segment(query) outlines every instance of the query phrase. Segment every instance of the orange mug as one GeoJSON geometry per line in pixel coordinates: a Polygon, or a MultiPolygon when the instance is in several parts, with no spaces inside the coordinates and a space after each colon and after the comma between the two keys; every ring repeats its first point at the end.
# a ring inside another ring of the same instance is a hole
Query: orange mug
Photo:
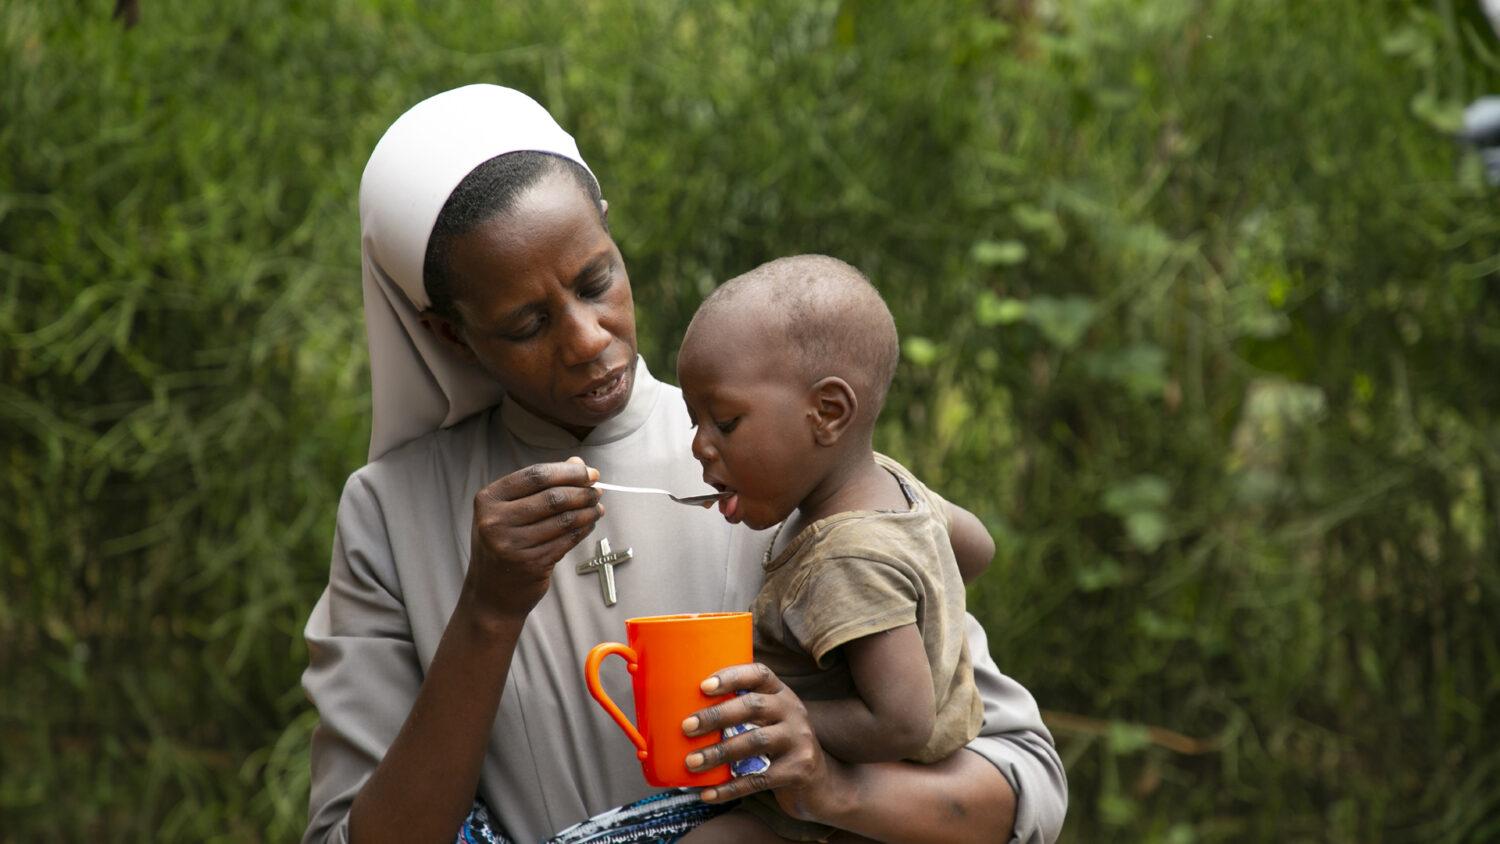
{"type": "Polygon", "coordinates": [[[585,661],[585,679],[591,694],[635,744],[647,783],[659,787],[703,787],[722,784],[732,779],[727,764],[698,772],[688,770],[683,759],[691,752],[711,746],[721,740],[716,732],[693,738],[684,735],[680,724],[691,714],[730,695],[705,696],[699,684],[715,672],[729,666],[753,661],[751,613],[733,612],[640,617],[625,621],[628,645],[615,642],[602,643],[592,648],[585,661]],[[598,674],[602,661],[612,653],[624,657],[631,675],[639,730],[602,689],[598,674]]]}

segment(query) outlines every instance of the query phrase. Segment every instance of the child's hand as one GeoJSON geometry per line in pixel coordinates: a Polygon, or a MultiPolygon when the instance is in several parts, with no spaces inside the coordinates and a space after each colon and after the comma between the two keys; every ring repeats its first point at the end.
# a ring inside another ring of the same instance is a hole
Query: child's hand
{"type": "Polygon", "coordinates": [[[948,511],[950,542],[963,580],[966,585],[975,581],[990,565],[995,553],[995,543],[988,530],[978,518],[970,511],[946,501],[948,511]]]}

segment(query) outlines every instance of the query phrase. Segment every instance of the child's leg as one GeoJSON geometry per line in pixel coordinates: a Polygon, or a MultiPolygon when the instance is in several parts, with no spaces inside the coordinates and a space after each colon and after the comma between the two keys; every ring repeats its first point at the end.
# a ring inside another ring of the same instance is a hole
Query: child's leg
{"type": "Polygon", "coordinates": [[[748,813],[740,810],[733,810],[713,818],[696,828],[681,840],[681,844],[738,844],[742,841],[746,844],[778,844],[788,840],[779,836],[763,823],[748,813]]]}

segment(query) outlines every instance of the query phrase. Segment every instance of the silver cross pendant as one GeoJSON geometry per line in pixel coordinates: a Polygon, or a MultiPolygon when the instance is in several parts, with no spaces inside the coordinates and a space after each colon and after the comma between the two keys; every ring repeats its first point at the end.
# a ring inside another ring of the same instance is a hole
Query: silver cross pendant
{"type": "Polygon", "coordinates": [[[613,606],[618,601],[614,573],[614,567],[629,561],[633,555],[633,549],[628,548],[623,551],[611,551],[609,539],[600,539],[598,555],[578,564],[576,571],[579,575],[597,573],[600,577],[601,593],[606,606],[613,606]]]}

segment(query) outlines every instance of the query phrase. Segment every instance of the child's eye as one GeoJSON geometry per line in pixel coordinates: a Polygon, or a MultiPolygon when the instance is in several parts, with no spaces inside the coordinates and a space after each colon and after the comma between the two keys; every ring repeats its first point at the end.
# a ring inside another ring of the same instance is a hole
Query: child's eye
{"type": "Polygon", "coordinates": [[[732,419],[724,422],[716,422],[715,424],[719,431],[724,434],[729,434],[737,427],[742,417],[736,417],[732,419]]]}

